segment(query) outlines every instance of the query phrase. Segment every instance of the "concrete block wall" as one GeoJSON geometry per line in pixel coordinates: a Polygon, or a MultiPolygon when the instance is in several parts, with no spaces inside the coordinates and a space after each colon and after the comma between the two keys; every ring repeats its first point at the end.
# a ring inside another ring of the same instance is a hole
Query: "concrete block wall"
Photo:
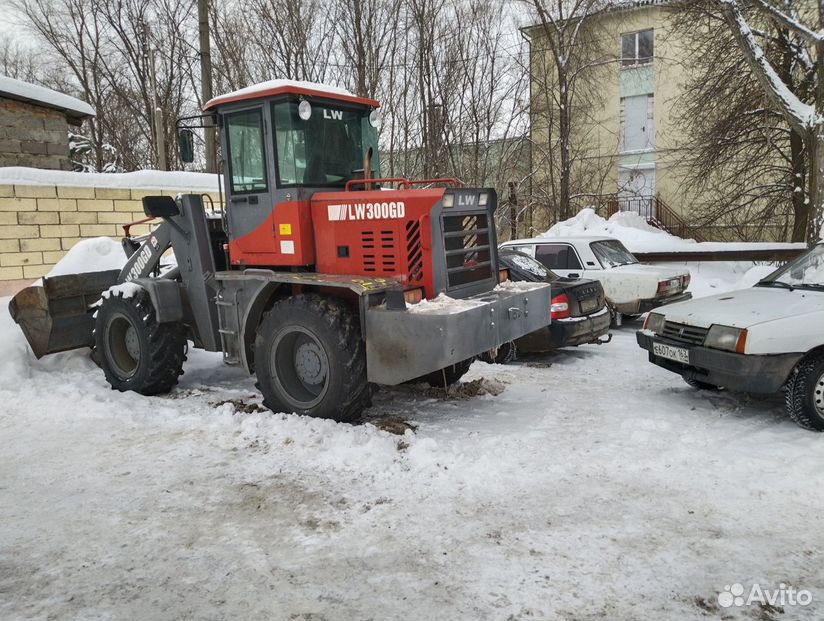
{"type": "MultiPolygon", "coordinates": [[[[137,190],[113,188],[19,185],[0,185],[0,282],[34,280],[48,273],[70,248],[83,239],[104,236],[120,239],[123,235],[122,225],[146,218],[140,201],[144,196],[162,194],[176,196],[182,190],[144,189],[137,190]]],[[[131,232],[140,234],[150,231],[150,224],[134,226],[131,232]]],[[[217,205],[219,200],[216,193],[211,196],[217,205]]]]}
{"type": "Polygon", "coordinates": [[[68,126],[65,113],[41,106],[0,97],[0,166],[15,166],[34,167],[44,169],[71,170],[68,145],[68,126]]]}

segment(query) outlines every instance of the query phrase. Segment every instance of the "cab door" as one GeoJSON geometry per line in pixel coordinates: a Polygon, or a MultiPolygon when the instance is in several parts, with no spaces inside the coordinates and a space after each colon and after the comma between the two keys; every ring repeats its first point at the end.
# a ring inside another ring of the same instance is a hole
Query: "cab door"
{"type": "Polygon", "coordinates": [[[274,199],[272,167],[273,157],[271,141],[266,139],[268,122],[266,106],[261,104],[229,110],[222,114],[224,150],[226,154],[226,177],[228,232],[231,264],[271,265],[276,254],[276,239],[272,221],[274,199]]]}

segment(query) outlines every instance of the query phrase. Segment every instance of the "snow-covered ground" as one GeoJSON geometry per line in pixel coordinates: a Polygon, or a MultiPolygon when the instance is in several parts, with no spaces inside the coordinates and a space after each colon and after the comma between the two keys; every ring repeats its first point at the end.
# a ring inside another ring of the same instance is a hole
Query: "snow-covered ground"
{"type": "Polygon", "coordinates": [[[468,619],[821,619],[824,614],[824,527],[824,435],[804,431],[785,418],[780,400],[695,392],[677,377],[648,363],[635,341],[636,322],[615,331],[614,342],[523,359],[505,367],[475,362],[462,387],[450,394],[418,385],[380,390],[364,424],[350,425],[262,411],[252,380],[220,363],[220,356],[191,350],[182,383],[168,396],[150,398],[111,391],[85,351],[57,354],[36,362],[6,312],[0,316],[0,619],[468,619]],[[717,594],[733,583],[776,590],[781,584],[811,591],[813,603],[774,611],[753,606],[719,608],[717,594]]]}

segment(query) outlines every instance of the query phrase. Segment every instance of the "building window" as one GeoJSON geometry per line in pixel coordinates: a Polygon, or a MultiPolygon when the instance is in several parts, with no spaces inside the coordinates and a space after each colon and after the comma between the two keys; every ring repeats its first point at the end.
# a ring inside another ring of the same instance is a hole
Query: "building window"
{"type": "Polygon", "coordinates": [[[621,65],[625,67],[630,66],[634,66],[651,63],[653,59],[654,47],[654,41],[653,30],[651,29],[632,33],[623,34],[621,40],[621,65]]]}
{"type": "Polygon", "coordinates": [[[620,98],[619,136],[620,152],[626,152],[647,151],[655,149],[654,102],[654,95],[650,94],[620,98]]]}

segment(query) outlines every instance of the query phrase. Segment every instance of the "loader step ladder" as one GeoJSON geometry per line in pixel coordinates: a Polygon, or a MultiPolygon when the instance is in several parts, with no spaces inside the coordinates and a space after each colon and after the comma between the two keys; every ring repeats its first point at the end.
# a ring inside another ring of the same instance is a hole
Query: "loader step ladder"
{"type": "Polygon", "coordinates": [[[237,312],[238,306],[237,289],[229,290],[222,288],[218,291],[215,301],[218,312],[218,332],[220,337],[224,363],[231,366],[239,365],[241,361],[239,352],[240,340],[239,336],[240,332],[239,320],[237,312]],[[223,298],[228,292],[231,296],[231,301],[223,298]]]}

